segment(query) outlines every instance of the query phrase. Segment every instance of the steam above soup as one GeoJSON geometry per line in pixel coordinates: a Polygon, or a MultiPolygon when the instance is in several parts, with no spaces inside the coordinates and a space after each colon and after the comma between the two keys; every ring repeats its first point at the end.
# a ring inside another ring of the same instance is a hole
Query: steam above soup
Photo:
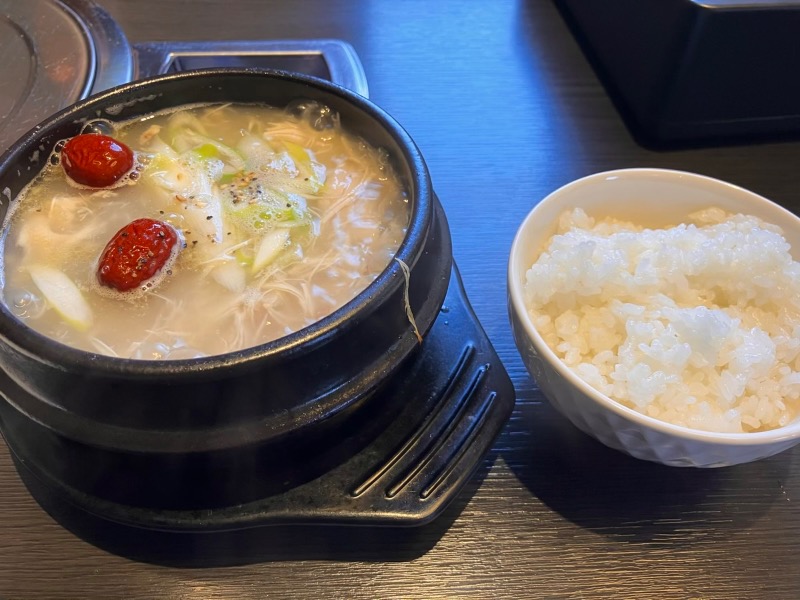
{"type": "Polygon", "coordinates": [[[297,102],[286,109],[245,105],[194,106],[116,125],[100,121],[56,149],[47,168],[20,194],[6,218],[3,254],[3,299],[12,312],[32,328],[69,346],[104,354],[142,359],[180,359],[219,354],[255,346],[294,332],[330,314],[360,293],[386,268],[404,237],[409,217],[406,194],[385,153],[341,129],[336,113],[314,102],[297,102]]]}

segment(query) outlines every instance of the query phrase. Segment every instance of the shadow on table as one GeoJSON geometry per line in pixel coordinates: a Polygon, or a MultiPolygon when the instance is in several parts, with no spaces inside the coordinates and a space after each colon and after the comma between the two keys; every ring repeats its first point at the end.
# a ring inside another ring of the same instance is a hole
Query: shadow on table
{"type": "Polygon", "coordinates": [[[509,467],[534,496],[565,518],[580,526],[611,538],[637,543],[663,543],[672,546],[690,543],[694,535],[710,529],[743,530],[764,515],[783,493],[782,483],[786,481],[792,458],[791,451],[766,460],[732,467],[709,469],[669,467],[636,459],[606,447],[578,430],[545,402],[522,402],[518,403],[519,418],[513,422],[527,429],[530,435],[520,436],[525,447],[517,447],[503,457],[509,467]]]}
{"type": "Polygon", "coordinates": [[[320,560],[381,562],[410,561],[423,555],[433,547],[450,527],[480,486],[496,456],[492,452],[481,464],[479,470],[465,485],[449,506],[431,523],[415,527],[391,527],[301,524],[295,525],[274,525],[241,530],[209,533],[175,533],[133,528],[99,518],[60,500],[43,490],[40,483],[24,469],[19,470],[21,477],[41,506],[61,525],[83,540],[105,551],[137,561],[173,567],[198,568],[231,566],[273,561],[320,560]]]}

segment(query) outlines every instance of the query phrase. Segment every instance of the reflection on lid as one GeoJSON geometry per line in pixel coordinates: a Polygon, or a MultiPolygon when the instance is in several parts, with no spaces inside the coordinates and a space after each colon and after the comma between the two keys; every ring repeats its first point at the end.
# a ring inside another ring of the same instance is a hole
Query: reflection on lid
{"type": "Polygon", "coordinates": [[[83,97],[91,86],[95,65],[93,48],[88,33],[73,13],[62,5],[44,0],[21,2],[4,0],[0,20],[0,80],[4,82],[0,94],[0,144],[3,149],[47,116],[83,97]]]}
{"type": "Polygon", "coordinates": [[[6,149],[26,132],[54,113],[93,93],[130,81],[133,74],[133,54],[124,33],[107,12],[90,0],[0,0],[0,135],[0,153],[6,149]]]}

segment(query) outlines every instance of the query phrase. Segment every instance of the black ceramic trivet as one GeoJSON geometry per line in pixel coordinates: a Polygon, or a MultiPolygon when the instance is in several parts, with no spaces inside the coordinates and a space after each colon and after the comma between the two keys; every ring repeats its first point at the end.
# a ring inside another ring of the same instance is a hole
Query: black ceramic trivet
{"type": "MultiPolygon", "coordinates": [[[[423,525],[438,516],[470,477],[511,414],[515,399],[512,383],[470,306],[459,275],[454,266],[445,304],[419,351],[381,391],[361,417],[367,431],[365,418],[382,428],[363,439],[343,440],[343,446],[357,448],[355,454],[336,463],[332,468],[310,478],[301,477],[261,499],[239,505],[196,510],[168,510],[130,506],[93,496],[67,486],[29,460],[14,437],[17,414],[4,402],[0,402],[0,425],[17,467],[35,499],[57,518],[54,504],[65,502],[93,515],[125,525],[164,531],[209,532],[291,523],[318,523],[389,526],[423,525]]],[[[13,396],[14,383],[0,373],[0,387],[13,396]]],[[[357,431],[342,434],[358,439],[357,431]]],[[[224,473],[220,474],[220,485],[224,485],[224,473]]]]}

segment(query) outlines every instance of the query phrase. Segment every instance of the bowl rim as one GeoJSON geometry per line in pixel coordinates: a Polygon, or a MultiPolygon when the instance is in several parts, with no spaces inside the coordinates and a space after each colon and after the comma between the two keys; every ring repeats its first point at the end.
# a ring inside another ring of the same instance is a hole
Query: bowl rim
{"type": "Polygon", "coordinates": [[[404,277],[397,258],[413,268],[433,217],[434,195],[430,175],[421,152],[411,137],[395,119],[371,100],[332,82],[308,75],[267,68],[218,67],[158,75],[119,85],[79,101],[50,116],[25,134],[0,155],[0,169],[10,168],[13,163],[37,150],[40,138],[78,113],[95,107],[99,109],[126,105],[153,96],[164,86],[177,81],[196,80],[212,82],[220,78],[236,78],[244,82],[251,78],[293,82],[339,97],[381,125],[403,152],[397,159],[408,164],[411,177],[407,184],[410,201],[413,197],[406,233],[392,260],[364,290],[332,313],[293,333],[259,345],[224,353],[189,359],[136,359],[111,356],[78,349],[49,338],[26,325],[13,315],[4,302],[0,302],[0,337],[15,350],[61,370],[84,372],[89,369],[93,375],[143,381],[159,381],[201,379],[224,370],[225,374],[257,368],[266,361],[289,354],[294,355],[311,350],[335,332],[356,324],[352,316],[369,314],[402,285],[404,277]]]}
{"type": "Polygon", "coordinates": [[[658,168],[640,168],[636,167],[598,172],[572,181],[549,193],[530,210],[517,230],[510,248],[507,276],[507,287],[512,316],[522,327],[527,338],[533,345],[536,352],[570,384],[603,408],[625,419],[663,434],[699,442],[736,446],[755,446],[785,442],[800,439],[800,417],[784,426],[764,431],[748,433],[728,433],[708,431],[677,425],[646,415],[626,406],[597,390],[574,373],[550,348],[531,321],[524,298],[524,284],[517,276],[523,266],[523,273],[531,266],[521,254],[527,232],[545,206],[559,202],[562,197],[577,188],[595,184],[613,178],[637,176],[652,180],[681,181],[689,185],[701,184],[724,192],[734,192],[745,199],[781,215],[800,230],[800,217],[768,199],[747,189],[719,179],[686,171],[658,168]]]}

